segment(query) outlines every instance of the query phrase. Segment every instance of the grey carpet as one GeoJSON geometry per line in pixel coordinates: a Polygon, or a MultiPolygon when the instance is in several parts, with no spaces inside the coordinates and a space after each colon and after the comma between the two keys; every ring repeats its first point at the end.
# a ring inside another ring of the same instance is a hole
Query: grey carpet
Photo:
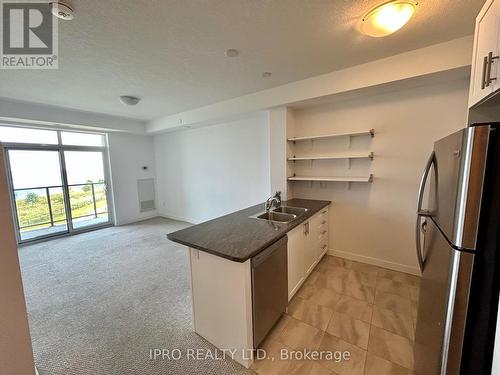
{"type": "Polygon", "coordinates": [[[23,278],[36,363],[41,375],[186,374],[252,374],[233,360],[150,360],[149,351],[154,348],[169,349],[214,349],[212,345],[193,332],[187,250],[165,238],[166,233],[183,228],[188,224],[159,218],[131,225],[110,228],[24,247],[19,250],[23,278]]]}

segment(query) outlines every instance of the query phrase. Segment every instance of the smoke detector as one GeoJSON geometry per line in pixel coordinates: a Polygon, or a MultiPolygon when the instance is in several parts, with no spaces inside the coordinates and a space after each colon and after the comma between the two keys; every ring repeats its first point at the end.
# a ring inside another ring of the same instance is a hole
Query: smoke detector
{"type": "Polygon", "coordinates": [[[54,16],[63,20],[72,20],[74,17],[74,12],[72,8],[69,4],[59,1],[54,1],[56,2],[51,2],[49,3],[51,10],[51,11],[54,16]]]}
{"type": "Polygon", "coordinates": [[[133,106],[139,103],[141,99],[137,97],[133,96],[123,95],[125,96],[120,96],[120,100],[123,104],[131,106],[133,106]]]}

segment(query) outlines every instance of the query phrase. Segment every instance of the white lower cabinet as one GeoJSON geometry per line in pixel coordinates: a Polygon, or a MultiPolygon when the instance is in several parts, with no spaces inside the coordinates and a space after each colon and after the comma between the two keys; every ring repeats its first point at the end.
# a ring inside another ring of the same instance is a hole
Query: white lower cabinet
{"type": "Polygon", "coordinates": [[[313,229],[311,219],[305,223],[304,232],[305,240],[304,245],[305,263],[304,268],[305,272],[305,277],[311,273],[318,261],[317,252],[315,251],[314,238],[315,233],[313,229]]]}
{"type": "Polygon", "coordinates": [[[304,249],[305,237],[303,231],[303,225],[301,224],[289,232],[288,233],[287,258],[288,264],[288,298],[291,299],[303,282],[305,277],[304,269],[305,259],[304,249]]]}
{"type": "Polygon", "coordinates": [[[313,229],[315,242],[314,247],[318,261],[325,255],[328,250],[329,246],[329,226],[328,213],[329,215],[328,207],[326,207],[317,214],[313,216],[311,225],[313,229]]]}
{"type": "Polygon", "coordinates": [[[288,299],[291,299],[311,272],[328,250],[328,207],[325,207],[306,221],[296,227],[288,233],[288,299]]]}

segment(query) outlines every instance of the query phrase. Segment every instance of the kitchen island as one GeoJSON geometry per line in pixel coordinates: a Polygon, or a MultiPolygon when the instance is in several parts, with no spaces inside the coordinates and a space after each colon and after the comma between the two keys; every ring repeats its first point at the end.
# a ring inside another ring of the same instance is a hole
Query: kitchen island
{"type": "Polygon", "coordinates": [[[288,233],[288,251],[287,264],[281,273],[285,273],[288,286],[288,300],[294,294],[307,276],[327,250],[328,236],[327,226],[329,201],[294,199],[282,203],[282,206],[298,207],[308,209],[291,221],[282,223],[251,217],[264,211],[264,204],[253,206],[167,235],[170,240],[188,246],[193,302],[193,314],[194,328],[196,332],[220,349],[232,350],[234,359],[246,367],[252,364],[252,351],[257,346],[254,342],[254,315],[252,289],[252,260],[267,249],[278,243],[285,243],[288,233]],[[311,239],[308,243],[307,236],[311,239]]]}

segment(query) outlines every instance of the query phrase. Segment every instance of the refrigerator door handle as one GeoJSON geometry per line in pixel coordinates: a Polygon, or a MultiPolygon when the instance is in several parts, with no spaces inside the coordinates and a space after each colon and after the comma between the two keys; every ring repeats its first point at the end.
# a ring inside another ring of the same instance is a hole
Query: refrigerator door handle
{"type": "MultiPolygon", "coordinates": [[[[423,258],[422,251],[422,246],[421,235],[420,231],[423,226],[422,220],[422,216],[417,216],[416,231],[416,252],[419,265],[420,271],[423,272],[423,270],[425,262],[423,258]]],[[[424,223],[426,224],[425,220],[424,223]]]]}
{"type": "Polygon", "coordinates": [[[423,259],[422,250],[421,231],[425,233],[426,221],[422,222],[422,217],[428,217],[432,214],[427,210],[423,210],[422,207],[424,195],[425,188],[429,174],[431,168],[435,162],[435,154],[433,150],[426,164],[421,180],[418,193],[417,204],[417,210],[416,229],[415,233],[416,237],[416,250],[419,267],[422,272],[425,264],[425,260],[423,259]]]}

